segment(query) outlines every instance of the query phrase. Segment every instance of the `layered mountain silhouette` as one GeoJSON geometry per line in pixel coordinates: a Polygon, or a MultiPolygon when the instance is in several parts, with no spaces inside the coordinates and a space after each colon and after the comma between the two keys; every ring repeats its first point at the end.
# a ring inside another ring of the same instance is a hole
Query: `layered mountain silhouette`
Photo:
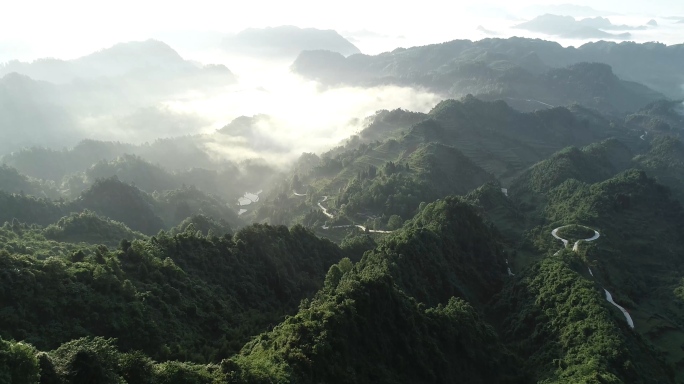
{"type": "Polygon", "coordinates": [[[457,40],[445,43],[397,50],[373,56],[355,55],[346,58],[338,54],[321,51],[303,52],[292,65],[292,70],[306,77],[318,80],[325,84],[334,85],[348,84],[360,86],[374,86],[388,84],[424,87],[442,94],[459,97],[469,93],[485,98],[520,99],[526,103],[528,108],[543,108],[545,104],[555,105],[576,102],[608,112],[627,112],[639,104],[644,105],[665,95],[674,98],[683,97],[682,82],[678,67],[679,60],[684,59],[680,46],[651,43],[638,44],[630,42],[621,43],[605,42],[588,43],[578,48],[571,47],[565,48],[554,42],[522,38],[484,39],[479,41],[457,40]],[[623,100],[614,100],[606,96],[604,87],[599,87],[588,76],[602,66],[592,63],[602,63],[611,67],[602,71],[611,77],[616,76],[610,85],[623,100]],[[553,71],[572,71],[577,80],[559,87],[553,71]],[[565,93],[564,86],[583,89],[592,96],[576,99],[565,93]]]}
{"type": "Polygon", "coordinates": [[[627,32],[617,33],[610,33],[606,31],[614,30],[622,31],[637,30],[643,30],[647,28],[646,26],[638,26],[616,25],[611,23],[609,19],[601,17],[588,18],[577,20],[571,16],[563,16],[551,14],[546,14],[537,17],[529,21],[516,25],[515,28],[523,29],[536,32],[568,38],[586,39],[595,38],[608,38],[624,40],[630,38],[631,35],[627,32]]]}
{"type": "Polygon", "coordinates": [[[301,28],[293,26],[280,26],[261,29],[252,28],[241,31],[235,35],[224,38],[221,46],[230,53],[254,56],[291,59],[297,56],[301,51],[310,50],[325,50],[339,53],[345,56],[360,53],[358,48],[334,30],[324,30],[312,28],[301,28]]]}

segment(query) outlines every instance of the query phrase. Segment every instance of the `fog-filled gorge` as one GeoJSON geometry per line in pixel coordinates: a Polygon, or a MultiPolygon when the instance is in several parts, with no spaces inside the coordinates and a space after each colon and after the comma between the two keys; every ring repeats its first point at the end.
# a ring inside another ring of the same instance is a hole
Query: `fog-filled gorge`
{"type": "Polygon", "coordinates": [[[684,383],[684,12],[679,1],[659,0],[646,4],[607,0],[566,3],[527,1],[447,4],[436,0],[407,5],[384,1],[332,4],[308,1],[223,4],[205,0],[183,5],[158,1],[105,3],[68,0],[61,2],[16,2],[0,5],[6,18],[0,26],[0,383],[52,384],[403,383],[658,383],[684,383]]]}
{"type": "MultiPolygon", "coordinates": [[[[208,72],[206,79],[180,73],[179,84],[168,84],[162,74],[159,80],[163,85],[154,82],[141,86],[134,85],[136,73],[107,74],[73,78],[63,77],[61,84],[49,84],[13,74],[6,75],[8,93],[19,87],[31,88],[41,96],[46,93],[46,102],[38,107],[40,112],[50,118],[47,131],[50,135],[50,126],[58,124],[59,117],[69,122],[54,127],[60,137],[29,136],[4,151],[12,150],[23,145],[44,145],[55,148],[70,147],[83,138],[139,144],[165,138],[193,135],[206,135],[196,140],[215,157],[238,161],[250,158],[264,158],[272,162],[292,161],[303,152],[318,152],[335,146],[363,127],[363,119],[378,110],[398,108],[426,112],[439,100],[438,95],[415,88],[388,86],[367,89],[350,87],[329,89],[291,73],[288,60],[267,61],[221,54],[208,64],[183,63],[179,57],[168,63],[162,61],[151,65],[150,72],[180,63],[194,70],[208,72]],[[240,116],[252,117],[257,115],[268,116],[258,123],[248,136],[214,133],[240,116]]],[[[31,116],[20,116],[4,123],[7,127],[18,122],[23,132],[31,132],[40,122],[31,121],[31,116]]],[[[165,45],[159,41],[120,44],[165,45]]],[[[21,70],[21,66],[9,64],[4,71],[21,70]]],[[[55,77],[48,68],[43,70],[43,78],[55,77]]],[[[11,134],[21,138],[22,132],[11,134]]],[[[31,73],[30,66],[24,72],[31,73]]]]}
{"type": "Polygon", "coordinates": [[[223,135],[215,135],[207,140],[206,147],[216,156],[222,155],[232,160],[260,157],[277,162],[294,160],[304,152],[321,152],[339,144],[362,129],[364,119],[379,110],[400,108],[427,113],[439,100],[439,95],[410,87],[382,86],[370,88],[354,87],[332,88],[327,89],[316,82],[304,79],[291,72],[289,67],[291,63],[283,62],[273,65],[261,64],[253,59],[229,60],[238,75],[238,83],[220,94],[206,95],[191,92],[163,102],[164,106],[177,113],[195,113],[212,122],[202,127],[195,132],[209,134],[224,127],[240,116],[261,116],[248,134],[234,134],[228,128],[223,135]]]}

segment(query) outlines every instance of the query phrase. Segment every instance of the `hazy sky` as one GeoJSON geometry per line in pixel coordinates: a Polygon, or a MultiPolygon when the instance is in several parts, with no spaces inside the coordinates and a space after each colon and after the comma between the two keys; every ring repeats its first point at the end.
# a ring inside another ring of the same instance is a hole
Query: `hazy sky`
{"type": "MultiPolygon", "coordinates": [[[[73,59],[121,42],[154,38],[166,42],[186,59],[209,63],[222,63],[238,75],[239,82],[216,93],[192,89],[180,94],[169,94],[162,102],[137,105],[130,112],[117,112],[103,104],[101,114],[74,113],[75,126],[84,137],[131,142],[151,141],[158,137],[212,132],[241,115],[268,114],[272,120],[256,128],[255,137],[275,141],[288,148],[287,153],[273,153],[271,160],[293,159],[303,152],[320,151],[331,147],[361,128],[363,119],[378,110],[399,108],[427,112],[440,100],[439,96],[421,89],[394,87],[359,88],[347,87],[321,90],[314,82],[303,80],[289,71],[290,61],[268,62],[236,57],[218,48],[224,35],[252,27],[290,25],[336,30],[351,40],[365,53],[374,54],[393,49],[460,39],[478,40],[490,36],[504,37],[515,36],[551,38],[510,27],[540,14],[540,8],[529,9],[541,1],[510,1],[496,0],[486,3],[471,1],[447,4],[445,0],[426,0],[411,2],[352,0],[328,2],[306,0],[276,1],[222,1],[196,0],[189,2],[150,0],[87,1],[83,0],[42,1],[28,0],[0,0],[0,64],[12,59],[29,61],[44,57],[73,59]],[[142,118],[144,124],[135,124],[142,118]]],[[[614,24],[645,25],[652,17],[659,22],[657,27],[631,33],[636,41],[659,41],[671,44],[684,43],[684,25],[665,17],[684,16],[684,0],[637,1],[602,0],[573,2],[607,12],[614,24]]],[[[211,151],[220,156],[235,158],[260,156],[257,152],[238,151],[233,144],[219,141],[211,142],[211,151]]],[[[563,45],[578,45],[587,41],[556,40],[563,45]]],[[[564,4],[568,1],[544,2],[543,5],[564,4]]]]}
{"type": "MultiPolygon", "coordinates": [[[[154,0],[120,0],[113,2],[82,0],[41,1],[31,0],[13,1],[3,0],[0,4],[0,13],[4,16],[0,25],[0,61],[8,60],[8,54],[23,60],[46,56],[72,58],[121,41],[178,36],[177,32],[199,31],[236,32],[248,27],[261,27],[287,24],[305,27],[329,28],[344,31],[366,30],[396,36],[401,35],[420,43],[430,41],[459,38],[461,33],[485,22],[467,11],[477,10],[477,17],[483,17],[482,9],[491,9],[498,13],[521,17],[525,8],[534,4],[562,4],[568,1],[490,1],[486,3],[472,1],[452,2],[441,0],[424,0],[417,2],[350,0],[335,2],[325,2],[308,0],[276,1],[237,1],[195,0],[191,2],[182,2],[154,0]]],[[[613,0],[583,1],[576,0],[573,4],[590,6],[600,10],[640,15],[646,18],[661,16],[684,16],[684,2],[679,0],[627,1],[613,0]]],[[[497,27],[490,22],[487,28],[497,27]]]]}

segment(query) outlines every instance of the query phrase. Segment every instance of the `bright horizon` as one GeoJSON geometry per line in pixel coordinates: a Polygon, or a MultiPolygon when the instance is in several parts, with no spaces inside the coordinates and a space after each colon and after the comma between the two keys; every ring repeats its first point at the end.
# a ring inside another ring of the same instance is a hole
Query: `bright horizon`
{"type": "MultiPolygon", "coordinates": [[[[200,0],[192,2],[190,7],[176,2],[123,0],[113,3],[98,3],[82,0],[66,0],[61,2],[35,1],[28,0],[3,4],[0,9],[7,17],[0,26],[0,63],[13,59],[29,61],[45,57],[72,59],[122,42],[154,38],[166,42],[185,56],[189,56],[218,41],[225,35],[235,33],[250,27],[257,28],[292,25],[304,28],[333,29],[345,36],[362,31],[369,31],[385,37],[385,43],[356,41],[364,53],[375,54],[401,46],[406,47],[464,38],[478,40],[487,36],[474,30],[479,25],[500,33],[500,37],[518,36],[544,37],[519,30],[509,31],[511,25],[534,16],[529,7],[535,5],[560,5],[568,1],[517,1],[512,8],[509,2],[498,0],[483,3],[470,1],[447,5],[435,0],[422,1],[419,6],[406,6],[387,1],[362,2],[358,0],[346,1],[343,6],[333,7],[328,3],[303,0],[288,2],[258,1],[240,4],[200,0]]],[[[597,1],[573,1],[575,5],[586,6],[602,11],[615,23],[624,20],[642,24],[653,18],[684,16],[684,3],[672,0],[645,2],[597,1]]],[[[665,30],[646,35],[636,34],[634,41],[659,41],[669,44],[682,43],[682,35],[672,31],[665,30]]],[[[577,45],[582,41],[558,41],[564,45],[577,45]]]]}
{"type": "MultiPolygon", "coordinates": [[[[544,8],[529,8],[540,1],[521,1],[511,8],[510,3],[498,0],[483,4],[472,1],[446,6],[435,0],[427,0],[414,7],[402,6],[387,1],[365,2],[354,0],[336,8],[319,2],[300,0],[288,3],[259,1],[246,4],[226,4],[205,0],[197,0],[188,6],[154,0],[137,3],[131,0],[99,5],[85,0],[66,0],[60,3],[29,0],[0,5],[0,11],[9,16],[0,26],[0,65],[10,60],[30,61],[48,57],[70,60],[124,42],[155,39],[166,43],[185,59],[207,64],[225,64],[238,78],[238,83],[210,93],[189,89],[185,93],[167,95],[161,101],[133,106],[127,111],[114,111],[104,106],[99,114],[80,114],[73,110],[74,127],[83,137],[139,143],[161,138],[200,133],[211,133],[240,116],[269,115],[273,122],[258,126],[258,135],[278,141],[291,149],[287,154],[261,154],[277,162],[285,158],[291,160],[303,152],[319,152],[330,148],[362,129],[363,119],[379,110],[400,108],[418,112],[428,112],[443,97],[421,88],[390,86],[363,88],[349,86],[322,90],[312,81],[302,79],[288,70],[292,60],[263,60],[238,57],[220,48],[222,38],[245,29],[292,25],[304,28],[334,29],[367,54],[376,54],[398,48],[439,43],[457,39],[480,40],[484,38],[518,36],[558,41],[562,46],[577,45],[600,39],[562,39],[510,27],[544,13],[544,8]],[[153,111],[158,115],[149,122],[132,124],[146,112],[153,111]]],[[[684,25],[666,17],[684,16],[684,3],[662,0],[644,5],[606,1],[575,1],[578,6],[589,6],[615,24],[644,25],[651,19],[657,20],[659,26],[630,32],[636,42],[657,41],[669,44],[683,44],[684,25]]],[[[209,149],[219,156],[258,157],[257,153],[248,152],[237,154],[230,143],[214,143],[209,149]]],[[[543,6],[565,4],[564,0],[543,3],[543,6]]]]}

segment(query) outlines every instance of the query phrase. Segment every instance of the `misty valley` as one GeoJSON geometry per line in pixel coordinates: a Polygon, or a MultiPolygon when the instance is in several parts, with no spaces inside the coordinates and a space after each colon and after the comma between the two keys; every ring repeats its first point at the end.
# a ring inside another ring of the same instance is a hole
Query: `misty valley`
{"type": "Polygon", "coordinates": [[[233,33],[167,28],[140,38],[103,44],[86,53],[38,56],[40,46],[0,39],[0,161],[0,384],[151,383],[684,383],[684,43],[684,18],[672,13],[619,14],[582,5],[529,5],[516,8],[471,5],[463,11],[479,25],[446,38],[422,28],[351,24],[339,30],[256,23],[233,33]]]}

